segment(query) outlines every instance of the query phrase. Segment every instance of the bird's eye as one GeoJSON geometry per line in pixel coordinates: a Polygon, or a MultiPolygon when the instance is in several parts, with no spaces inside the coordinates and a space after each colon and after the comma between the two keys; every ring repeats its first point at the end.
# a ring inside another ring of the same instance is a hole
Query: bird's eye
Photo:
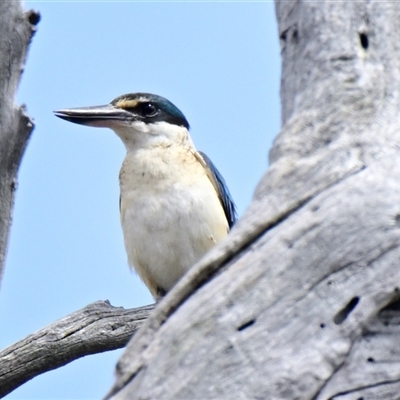
{"type": "Polygon", "coordinates": [[[151,103],[142,103],[139,108],[140,110],[140,114],[145,117],[151,117],[156,115],[157,113],[157,109],[155,105],[151,103]]]}

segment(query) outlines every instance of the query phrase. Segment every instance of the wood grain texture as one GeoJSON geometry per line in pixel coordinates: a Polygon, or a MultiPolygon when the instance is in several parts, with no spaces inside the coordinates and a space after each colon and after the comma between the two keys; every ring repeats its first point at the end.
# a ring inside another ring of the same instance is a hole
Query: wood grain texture
{"type": "Polygon", "coordinates": [[[127,310],[120,307],[113,307],[106,301],[99,301],[69,315],[1,351],[0,356],[0,397],[4,396],[22,384],[40,374],[62,366],[81,357],[88,355],[116,349],[124,346],[141,325],[153,309],[154,305],[127,310]]]}
{"type": "Polygon", "coordinates": [[[14,194],[17,187],[17,175],[19,166],[34,124],[25,111],[25,106],[16,106],[15,101],[16,93],[28,50],[29,44],[40,18],[39,14],[33,11],[24,12],[19,0],[14,1],[0,0],[0,173],[0,283],[6,255],[9,229],[11,224],[11,217],[14,200],[14,194]]]}
{"type": "Polygon", "coordinates": [[[282,52],[282,81],[281,90],[283,127],[270,152],[270,166],[256,189],[253,202],[227,238],[191,269],[159,305],[127,347],[118,364],[116,383],[107,396],[116,399],[347,399],[399,399],[399,356],[400,234],[400,44],[395,33],[400,31],[400,2],[365,2],[336,2],[276,1],[282,52]]]}

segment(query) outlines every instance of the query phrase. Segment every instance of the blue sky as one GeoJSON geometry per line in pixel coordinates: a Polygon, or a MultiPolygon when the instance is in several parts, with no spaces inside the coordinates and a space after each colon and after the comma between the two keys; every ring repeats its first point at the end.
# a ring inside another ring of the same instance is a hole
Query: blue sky
{"type": "MultiPolygon", "coordinates": [[[[280,64],[277,29],[273,2],[41,2],[27,1],[24,8],[39,10],[42,18],[32,44],[18,94],[18,103],[24,103],[37,124],[21,166],[6,268],[0,290],[0,349],[94,301],[108,299],[114,305],[128,308],[153,303],[152,298],[137,276],[128,268],[119,221],[118,199],[119,195],[118,174],[124,155],[124,146],[111,130],[84,127],[68,123],[53,116],[51,111],[62,108],[105,104],[121,94],[141,91],[159,94],[169,99],[184,113],[190,124],[194,145],[210,157],[224,176],[241,214],[250,203],[255,186],[268,165],[268,150],[280,127],[280,105],[279,96],[280,64]]],[[[34,379],[5,398],[10,399],[78,399],[101,398],[112,384],[115,365],[121,350],[84,358],[34,379]]]]}

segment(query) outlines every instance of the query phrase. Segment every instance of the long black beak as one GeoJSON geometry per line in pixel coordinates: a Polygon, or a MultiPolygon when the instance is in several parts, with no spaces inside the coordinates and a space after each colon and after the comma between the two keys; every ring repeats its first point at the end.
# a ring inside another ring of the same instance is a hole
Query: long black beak
{"type": "Polygon", "coordinates": [[[58,117],[73,123],[90,126],[99,127],[110,127],[119,121],[128,121],[132,119],[132,114],[123,109],[117,108],[111,105],[105,105],[101,106],[85,107],[78,108],[62,109],[53,112],[58,117]]]}

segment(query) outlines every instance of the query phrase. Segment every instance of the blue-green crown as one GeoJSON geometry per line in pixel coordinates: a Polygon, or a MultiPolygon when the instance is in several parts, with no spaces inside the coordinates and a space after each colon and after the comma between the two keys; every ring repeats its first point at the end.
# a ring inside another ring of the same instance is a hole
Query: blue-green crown
{"type": "Polygon", "coordinates": [[[140,119],[147,123],[154,123],[163,121],[180,126],[183,126],[189,129],[189,124],[184,115],[175,105],[165,98],[161,96],[153,94],[140,92],[136,93],[126,94],[118,97],[111,102],[113,106],[124,109],[131,112],[140,119]],[[151,112],[153,106],[154,112],[151,112]]]}

